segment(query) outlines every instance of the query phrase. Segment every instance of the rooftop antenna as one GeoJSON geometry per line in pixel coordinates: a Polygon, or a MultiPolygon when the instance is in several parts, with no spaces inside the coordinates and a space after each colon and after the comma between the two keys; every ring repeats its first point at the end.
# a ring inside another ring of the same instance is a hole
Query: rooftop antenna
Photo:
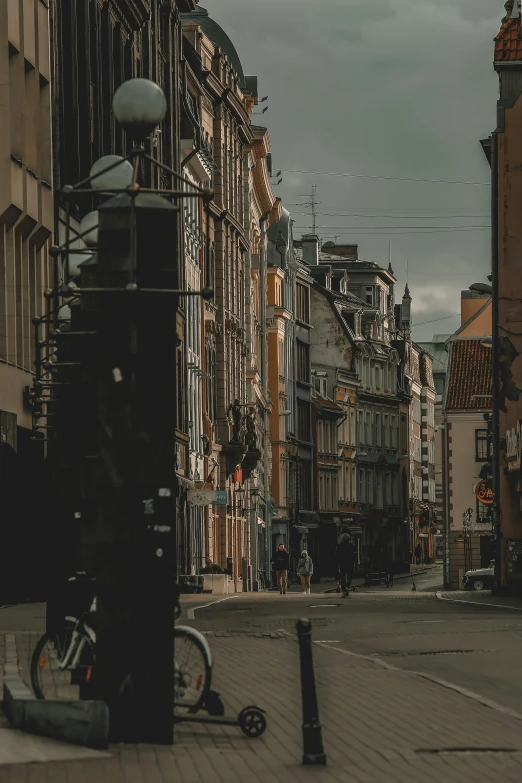
{"type": "MultiPolygon", "coordinates": [[[[316,234],[316,230],[317,216],[316,207],[322,202],[317,202],[317,184],[312,185],[312,192],[310,197],[309,195],[310,200],[306,202],[296,204],[296,206],[302,206],[311,208],[312,212],[313,224],[313,233],[316,234]]],[[[308,194],[300,194],[299,197],[308,197],[308,194]]]]}

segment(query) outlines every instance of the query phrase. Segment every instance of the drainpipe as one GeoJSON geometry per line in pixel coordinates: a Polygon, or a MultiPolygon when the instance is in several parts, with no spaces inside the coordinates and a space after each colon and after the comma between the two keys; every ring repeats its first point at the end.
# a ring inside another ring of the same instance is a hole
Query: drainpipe
{"type": "Polygon", "coordinates": [[[495,131],[492,135],[491,150],[491,174],[492,178],[491,197],[492,253],[492,405],[492,489],[494,494],[493,509],[493,522],[495,538],[495,573],[497,589],[501,589],[505,583],[505,576],[502,571],[502,543],[500,493],[500,419],[499,398],[500,394],[499,365],[500,336],[499,331],[499,259],[498,244],[499,238],[498,227],[498,135],[495,131]]]}
{"type": "Polygon", "coordinates": [[[449,443],[449,437],[448,428],[447,415],[444,411],[444,461],[445,469],[444,473],[445,495],[445,546],[444,569],[445,570],[444,579],[445,586],[449,588],[450,578],[449,549],[450,522],[449,517],[450,504],[449,499],[449,469],[448,465],[449,443]]]}

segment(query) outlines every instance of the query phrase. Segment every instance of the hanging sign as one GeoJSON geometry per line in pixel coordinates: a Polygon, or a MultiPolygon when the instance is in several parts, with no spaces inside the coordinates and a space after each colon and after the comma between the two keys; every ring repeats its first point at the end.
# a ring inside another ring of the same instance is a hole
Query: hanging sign
{"type": "Polygon", "coordinates": [[[188,492],[187,497],[189,504],[200,507],[214,504],[219,505],[226,505],[227,499],[227,491],[203,490],[194,490],[188,492]]]}
{"type": "Polygon", "coordinates": [[[521,467],[521,445],[522,441],[521,432],[521,421],[519,420],[514,428],[506,432],[506,458],[508,465],[508,471],[520,471],[521,467]]]}
{"type": "Polygon", "coordinates": [[[492,505],[494,500],[494,495],[491,487],[486,481],[482,481],[477,484],[475,491],[476,497],[479,502],[485,505],[492,505]]]}

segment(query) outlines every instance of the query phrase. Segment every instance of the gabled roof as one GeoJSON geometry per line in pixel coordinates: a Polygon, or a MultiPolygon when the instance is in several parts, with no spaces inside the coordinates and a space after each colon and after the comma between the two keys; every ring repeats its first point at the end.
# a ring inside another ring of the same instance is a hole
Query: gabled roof
{"type": "Polygon", "coordinates": [[[448,381],[447,385],[445,407],[446,411],[490,409],[491,405],[492,379],[492,350],[481,345],[481,338],[474,339],[458,339],[451,342],[448,381]]]}
{"type": "Polygon", "coordinates": [[[495,47],[494,62],[516,61],[522,60],[522,39],[520,36],[520,18],[509,18],[504,23],[499,33],[495,38],[495,47]]]}

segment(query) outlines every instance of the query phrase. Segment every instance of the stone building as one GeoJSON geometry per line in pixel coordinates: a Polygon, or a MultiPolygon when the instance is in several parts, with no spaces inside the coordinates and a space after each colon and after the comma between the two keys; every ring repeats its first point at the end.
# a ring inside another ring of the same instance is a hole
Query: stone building
{"type": "MultiPolygon", "coordinates": [[[[212,20],[203,8],[182,15],[187,59],[197,73],[199,88],[192,100],[199,113],[202,137],[211,158],[213,197],[208,218],[208,253],[202,278],[215,289],[214,302],[203,305],[204,342],[198,355],[192,355],[189,369],[202,379],[200,396],[190,389],[202,420],[201,439],[204,445],[199,452],[203,470],[195,478],[197,485],[225,493],[226,503],[208,506],[204,511],[189,510],[195,518],[204,512],[204,538],[192,569],[212,563],[226,569],[235,591],[250,589],[259,583],[259,572],[267,570],[270,517],[270,461],[267,417],[269,413],[266,335],[267,268],[267,228],[280,216],[280,208],[270,186],[270,144],[267,129],[252,125],[251,114],[257,102],[257,78],[245,76],[234,45],[221,27],[212,20]]],[[[201,230],[206,233],[205,216],[201,230]]]]}
{"type": "Polygon", "coordinates": [[[376,263],[359,260],[357,245],[338,246],[327,242],[321,250],[320,267],[331,268],[331,286],[354,296],[361,304],[361,311],[350,316],[350,328],[355,337],[356,357],[354,368],[358,381],[357,394],[357,468],[358,478],[357,499],[359,506],[364,553],[377,564],[379,560],[398,564],[404,562],[404,521],[401,511],[401,489],[399,465],[399,400],[397,384],[398,377],[399,355],[393,341],[396,336],[394,287],[396,282],[391,267],[385,268],[376,263]]]}
{"type": "Polygon", "coordinates": [[[0,526],[0,549],[10,555],[3,558],[0,573],[0,603],[36,594],[40,573],[41,516],[36,504],[42,500],[39,485],[42,475],[44,455],[44,439],[32,432],[32,415],[27,392],[32,383],[36,353],[36,337],[32,319],[44,310],[43,291],[49,287],[52,275],[49,253],[54,227],[52,154],[50,22],[48,7],[39,0],[9,0],[0,4],[0,70],[2,74],[0,109],[0,526]]]}
{"type": "Polygon", "coordinates": [[[447,345],[449,357],[447,379],[443,402],[444,429],[443,434],[443,481],[445,561],[445,584],[453,589],[462,589],[462,576],[466,570],[488,566],[492,556],[492,525],[490,504],[481,501],[477,490],[488,464],[490,469],[491,452],[487,420],[491,410],[491,350],[481,344],[491,332],[492,301],[490,297],[472,295],[470,291],[463,291],[461,303],[461,326],[450,338],[447,345]],[[470,510],[469,521],[464,515],[470,510]]]}
{"type": "Polygon", "coordinates": [[[273,501],[271,547],[273,552],[281,542],[289,549],[293,571],[302,548],[308,547],[316,524],[314,511],[312,478],[313,462],[310,354],[311,329],[310,287],[312,282],[306,266],[298,258],[295,251],[291,216],[284,208],[280,220],[269,228],[268,265],[268,311],[267,315],[269,379],[272,408],[270,419],[272,462],[271,492],[273,501]]]}

